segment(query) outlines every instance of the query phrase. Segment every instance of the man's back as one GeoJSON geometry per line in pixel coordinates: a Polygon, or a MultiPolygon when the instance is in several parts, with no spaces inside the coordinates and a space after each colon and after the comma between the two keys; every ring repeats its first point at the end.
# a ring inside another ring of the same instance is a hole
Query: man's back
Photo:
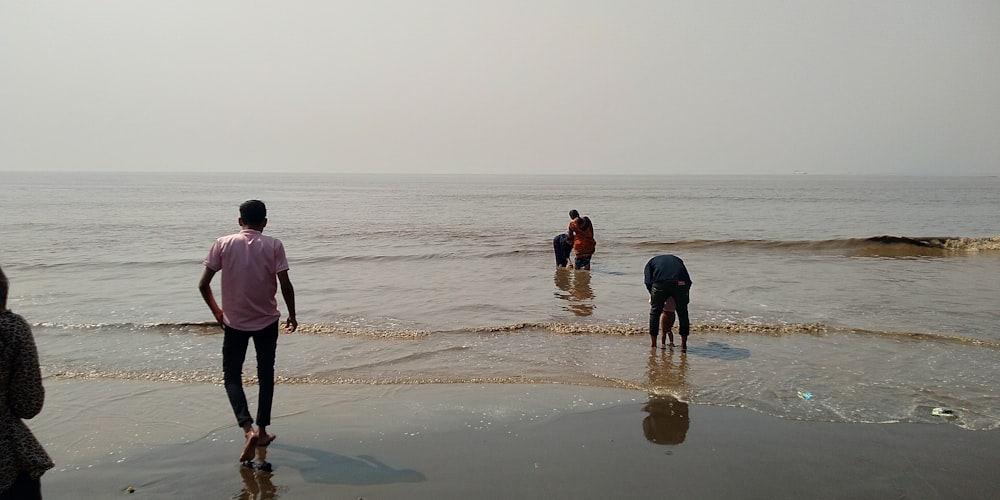
{"type": "Polygon", "coordinates": [[[647,263],[644,270],[644,276],[647,290],[653,283],[670,280],[678,280],[691,284],[690,276],[683,262],[679,257],[669,254],[665,254],[651,258],[647,263]]]}
{"type": "Polygon", "coordinates": [[[276,298],[277,285],[276,274],[289,268],[281,241],[251,229],[245,229],[238,233],[220,238],[216,241],[204,263],[210,270],[222,272],[222,301],[226,324],[237,329],[247,331],[259,330],[278,320],[280,316],[276,298]]]}

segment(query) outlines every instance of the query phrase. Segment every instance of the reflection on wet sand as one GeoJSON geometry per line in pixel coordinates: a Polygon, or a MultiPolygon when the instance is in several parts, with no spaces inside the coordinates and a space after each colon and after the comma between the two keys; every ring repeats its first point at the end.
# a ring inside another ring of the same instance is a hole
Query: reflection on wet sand
{"type": "Polygon", "coordinates": [[[554,294],[557,298],[571,302],[562,309],[572,312],[578,316],[588,316],[592,314],[595,307],[593,303],[595,295],[591,287],[591,275],[590,271],[565,268],[556,268],[554,282],[558,290],[554,294]]]}
{"type": "Polygon", "coordinates": [[[241,500],[266,500],[278,498],[277,489],[273,484],[271,480],[273,475],[271,464],[266,460],[267,454],[267,448],[263,447],[258,447],[256,451],[257,462],[247,461],[239,467],[240,472],[243,483],[243,489],[234,498],[241,500]]]}
{"type": "Polygon", "coordinates": [[[672,396],[662,395],[651,395],[647,405],[642,409],[649,413],[643,420],[642,424],[644,435],[648,441],[658,444],[679,444],[683,442],[690,425],[688,404],[678,400],[672,396]]]}
{"type": "Polygon", "coordinates": [[[678,398],[686,398],[688,388],[685,380],[687,368],[687,353],[675,354],[673,350],[658,350],[654,348],[650,350],[647,367],[649,399],[642,411],[649,413],[642,422],[643,433],[648,441],[658,444],[679,444],[683,442],[690,425],[688,404],[678,398]]]}
{"type": "Polygon", "coordinates": [[[686,381],[686,374],[688,367],[687,353],[677,353],[672,349],[667,350],[651,348],[647,363],[648,390],[651,394],[672,395],[682,399],[686,399],[688,389],[686,381]]]}

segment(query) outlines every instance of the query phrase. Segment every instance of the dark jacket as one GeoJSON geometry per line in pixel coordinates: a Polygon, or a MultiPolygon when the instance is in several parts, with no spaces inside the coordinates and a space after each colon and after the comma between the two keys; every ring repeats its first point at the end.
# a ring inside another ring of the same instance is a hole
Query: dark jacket
{"type": "Polygon", "coordinates": [[[644,269],[644,275],[645,285],[648,291],[651,291],[652,283],[667,281],[683,281],[689,285],[691,284],[691,280],[687,270],[682,260],[674,255],[666,254],[654,257],[648,261],[644,269]]]}

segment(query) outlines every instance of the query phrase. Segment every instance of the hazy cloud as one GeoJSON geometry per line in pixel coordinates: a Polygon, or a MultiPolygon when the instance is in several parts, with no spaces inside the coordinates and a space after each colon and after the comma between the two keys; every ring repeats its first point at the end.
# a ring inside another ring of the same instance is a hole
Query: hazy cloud
{"type": "Polygon", "coordinates": [[[998,174],[1000,164],[1000,1],[755,1],[390,1],[31,1],[0,0],[0,170],[152,170],[533,173],[781,173],[998,174]]]}

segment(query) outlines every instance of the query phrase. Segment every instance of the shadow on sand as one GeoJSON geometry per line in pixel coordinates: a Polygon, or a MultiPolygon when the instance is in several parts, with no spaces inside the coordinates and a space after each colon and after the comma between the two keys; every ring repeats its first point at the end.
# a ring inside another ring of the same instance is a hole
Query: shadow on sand
{"type": "Polygon", "coordinates": [[[692,355],[709,358],[727,360],[741,360],[750,358],[750,350],[743,348],[734,348],[725,343],[713,342],[709,342],[704,345],[689,345],[687,352],[692,355]]]}
{"type": "Polygon", "coordinates": [[[397,469],[380,462],[373,457],[365,455],[350,457],[319,449],[285,444],[274,443],[268,447],[273,450],[280,450],[287,453],[282,455],[280,467],[298,470],[305,481],[315,483],[362,485],[421,482],[427,480],[423,474],[411,469],[397,469]]]}

